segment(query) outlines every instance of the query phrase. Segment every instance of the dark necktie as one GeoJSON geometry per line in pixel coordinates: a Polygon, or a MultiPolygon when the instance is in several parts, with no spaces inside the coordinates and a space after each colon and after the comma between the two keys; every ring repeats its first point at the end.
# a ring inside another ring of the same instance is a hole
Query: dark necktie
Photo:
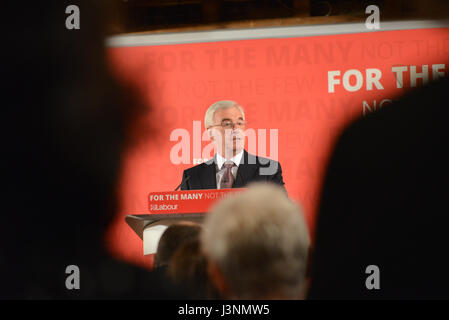
{"type": "Polygon", "coordinates": [[[221,180],[221,185],[220,187],[221,189],[232,188],[232,186],[234,182],[234,177],[232,173],[232,167],[235,166],[234,162],[230,161],[226,161],[223,166],[225,169],[224,175],[223,176],[221,180]]]}

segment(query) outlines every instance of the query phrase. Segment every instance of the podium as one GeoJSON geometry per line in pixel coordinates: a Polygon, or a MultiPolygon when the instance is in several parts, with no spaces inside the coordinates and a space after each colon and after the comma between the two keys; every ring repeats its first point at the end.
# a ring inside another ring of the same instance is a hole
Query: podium
{"type": "Polygon", "coordinates": [[[202,223],[205,216],[213,204],[217,201],[230,196],[245,189],[239,189],[220,189],[198,190],[158,192],[151,192],[148,196],[148,209],[149,213],[134,215],[126,215],[125,220],[130,227],[139,237],[143,242],[143,254],[146,255],[156,253],[159,240],[165,230],[172,224],[182,221],[189,221],[198,223],[202,223]]]}

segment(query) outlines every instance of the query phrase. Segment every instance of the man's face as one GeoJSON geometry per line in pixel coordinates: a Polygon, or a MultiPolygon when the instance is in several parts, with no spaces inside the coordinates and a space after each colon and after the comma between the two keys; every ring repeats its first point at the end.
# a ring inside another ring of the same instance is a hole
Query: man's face
{"type": "Polygon", "coordinates": [[[210,131],[211,140],[214,141],[218,151],[222,156],[228,159],[243,150],[244,144],[244,139],[245,121],[241,112],[237,107],[231,107],[226,109],[220,109],[215,112],[214,117],[213,126],[210,131]]]}

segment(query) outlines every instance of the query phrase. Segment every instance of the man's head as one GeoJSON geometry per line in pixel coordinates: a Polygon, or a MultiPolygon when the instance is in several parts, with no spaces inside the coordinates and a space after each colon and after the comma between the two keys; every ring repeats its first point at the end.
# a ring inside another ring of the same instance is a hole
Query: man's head
{"type": "Polygon", "coordinates": [[[204,251],[209,261],[209,270],[212,280],[223,296],[227,298],[250,299],[298,299],[304,297],[305,285],[305,275],[310,241],[307,227],[301,211],[287,196],[283,190],[276,186],[268,184],[251,185],[248,190],[218,203],[206,218],[201,240],[204,251]]]}
{"type": "Polygon", "coordinates": [[[244,132],[246,124],[244,110],[236,101],[224,100],[223,101],[219,101],[211,105],[206,112],[205,117],[205,127],[209,130],[209,134],[216,147],[218,152],[224,157],[228,159],[243,150],[244,144],[244,132]]]}
{"type": "Polygon", "coordinates": [[[169,265],[170,260],[175,252],[181,245],[198,237],[201,231],[201,226],[192,222],[184,221],[169,226],[164,232],[161,237],[158,244],[157,251],[154,262],[154,267],[160,267],[169,265]]]}

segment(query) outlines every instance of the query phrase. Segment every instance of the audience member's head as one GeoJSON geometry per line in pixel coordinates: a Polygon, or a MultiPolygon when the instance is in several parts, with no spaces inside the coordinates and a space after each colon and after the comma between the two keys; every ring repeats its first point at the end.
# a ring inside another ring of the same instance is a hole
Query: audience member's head
{"type": "Polygon", "coordinates": [[[207,269],[207,261],[205,256],[201,249],[200,239],[199,237],[185,243],[179,247],[173,255],[168,268],[168,275],[174,284],[182,288],[188,292],[192,298],[200,299],[219,298],[218,292],[215,289],[209,277],[207,269]]]}
{"type": "Polygon", "coordinates": [[[446,253],[449,236],[447,229],[449,222],[449,205],[447,187],[449,176],[447,145],[449,141],[449,110],[446,105],[449,98],[449,77],[422,87],[414,89],[389,106],[358,119],[347,127],[340,136],[334,148],[323,184],[318,215],[311,274],[311,284],[308,294],[308,299],[447,299],[449,295],[449,259],[446,253]]]}
{"type": "Polygon", "coordinates": [[[220,202],[215,206],[205,220],[204,228],[201,240],[203,248],[209,263],[208,269],[213,282],[224,298],[238,299],[299,299],[304,297],[308,249],[310,242],[308,230],[301,211],[286,195],[284,191],[276,186],[268,184],[251,185],[248,190],[220,202]]]}
{"type": "Polygon", "coordinates": [[[187,242],[194,239],[199,237],[201,230],[201,226],[195,223],[187,221],[183,221],[171,225],[165,230],[160,239],[158,245],[156,254],[154,258],[154,267],[157,268],[161,267],[168,266],[171,259],[176,250],[182,245],[187,242]]]}
{"type": "Polygon", "coordinates": [[[8,28],[5,34],[8,50],[4,52],[4,88],[2,118],[6,120],[1,127],[2,148],[7,156],[2,156],[2,181],[6,190],[2,195],[2,208],[6,213],[4,223],[9,227],[0,234],[0,255],[7,264],[0,263],[2,289],[0,296],[42,298],[75,296],[80,293],[90,297],[99,291],[87,292],[88,275],[93,274],[103,252],[102,243],[103,231],[117,210],[116,195],[123,154],[130,141],[130,130],[136,127],[135,119],[145,116],[148,109],[133,92],[112,76],[105,47],[105,26],[107,19],[102,1],[77,0],[73,1],[41,1],[24,4],[20,2],[10,3],[4,21],[8,28]],[[82,289],[69,291],[65,287],[65,267],[74,264],[80,266],[84,281],[82,289]],[[80,29],[67,29],[65,22],[69,16],[65,9],[70,5],[77,5],[80,11],[80,29]]]}

